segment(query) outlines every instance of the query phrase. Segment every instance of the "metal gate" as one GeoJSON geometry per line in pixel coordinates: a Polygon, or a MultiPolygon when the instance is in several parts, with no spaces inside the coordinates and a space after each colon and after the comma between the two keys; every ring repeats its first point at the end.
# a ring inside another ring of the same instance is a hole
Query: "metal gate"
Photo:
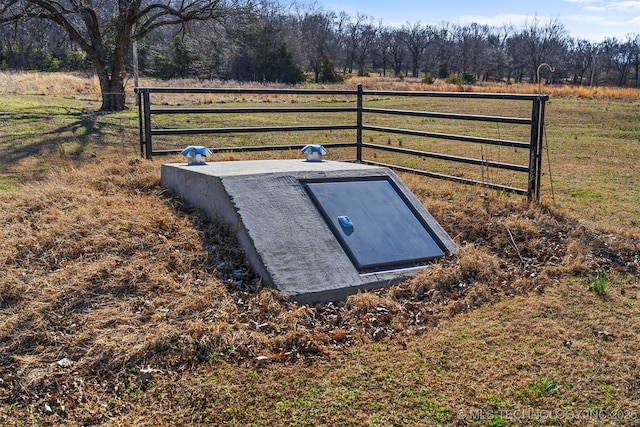
{"type": "MultiPolygon", "coordinates": [[[[316,131],[327,130],[354,131],[354,140],[350,142],[333,142],[322,145],[326,147],[354,147],[356,162],[385,166],[430,177],[483,186],[502,191],[525,195],[531,200],[539,201],[540,190],[545,104],[549,99],[549,95],[457,92],[392,91],[365,90],[360,83],[355,90],[265,89],[237,88],[162,88],[141,87],[135,88],[139,108],[140,146],[141,156],[151,159],[154,155],[177,154],[180,149],[154,150],[154,136],[178,135],[316,131]],[[275,96],[284,95],[298,96],[321,95],[334,95],[351,98],[355,101],[355,106],[330,107],[208,108],[179,107],[175,108],[152,106],[152,94],[231,94],[275,96]],[[196,115],[215,115],[253,113],[257,112],[272,114],[329,113],[346,113],[352,115],[352,121],[340,124],[309,124],[293,126],[219,127],[195,128],[164,128],[152,125],[152,117],[181,114],[196,115]],[[531,103],[530,115],[526,117],[512,117],[378,108],[368,107],[372,97],[414,97],[500,100],[531,103]],[[380,133],[402,135],[528,150],[528,164],[519,164],[391,146],[362,141],[364,131],[380,133]],[[383,115],[480,122],[529,126],[529,141],[452,134],[421,130],[379,126],[365,123],[363,119],[365,114],[372,117],[383,115]],[[527,187],[522,188],[473,179],[390,163],[384,163],[363,156],[363,149],[375,150],[501,170],[506,170],[527,175],[527,187]]],[[[265,145],[210,148],[212,152],[233,152],[301,149],[305,144],[287,145],[265,145]]]]}

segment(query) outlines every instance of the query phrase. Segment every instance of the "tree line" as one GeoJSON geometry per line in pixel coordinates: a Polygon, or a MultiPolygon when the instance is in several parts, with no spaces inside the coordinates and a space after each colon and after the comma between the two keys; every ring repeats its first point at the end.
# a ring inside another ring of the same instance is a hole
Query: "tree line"
{"type": "MultiPolygon", "coordinates": [[[[103,93],[117,91],[124,73],[133,71],[134,46],[140,75],[161,78],[233,79],[238,81],[319,82],[337,82],[345,75],[378,73],[383,75],[420,77],[426,84],[438,78],[461,83],[473,83],[477,81],[544,82],[594,86],[640,87],[640,35],[630,34],[623,40],[612,37],[598,42],[571,37],[562,23],[555,19],[543,22],[535,16],[520,26],[506,25],[499,27],[475,24],[424,24],[420,21],[392,27],[365,14],[334,13],[316,5],[303,7],[271,1],[209,0],[104,0],[93,4],[85,0],[0,0],[0,70],[90,71],[99,73],[103,93]]],[[[123,105],[105,103],[103,94],[103,109],[120,109],[123,105]]]]}

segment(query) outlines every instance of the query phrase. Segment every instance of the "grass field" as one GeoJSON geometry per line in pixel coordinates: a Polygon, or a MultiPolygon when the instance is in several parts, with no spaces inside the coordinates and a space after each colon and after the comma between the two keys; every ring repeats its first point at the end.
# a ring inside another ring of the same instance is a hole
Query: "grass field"
{"type": "MultiPolygon", "coordinates": [[[[640,415],[640,339],[640,228],[640,91],[543,87],[552,95],[548,107],[542,204],[530,205],[524,198],[408,175],[400,175],[461,248],[458,254],[438,261],[429,270],[390,288],[355,295],[343,302],[307,307],[290,302],[276,291],[262,288],[228,231],[159,186],[159,165],[181,159],[156,157],[152,162],[139,158],[137,111],[102,114],[94,80],[69,75],[1,74],[0,83],[0,343],[0,425],[138,426],[163,425],[367,426],[410,425],[534,426],[541,425],[637,426],[640,415]]],[[[367,87],[406,90],[432,90],[415,82],[371,78],[367,87]]],[[[537,86],[480,88],[536,93],[537,86]]],[[[227,153],[214,160],[242,158],[227,153]]],[[[509,152],[492,153],[505,159],[509,152]]]]}

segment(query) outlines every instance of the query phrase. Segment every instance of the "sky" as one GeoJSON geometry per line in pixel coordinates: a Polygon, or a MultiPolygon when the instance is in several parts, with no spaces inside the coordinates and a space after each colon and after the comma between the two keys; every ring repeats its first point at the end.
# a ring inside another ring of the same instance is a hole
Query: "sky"
{"type": "Polygon", "coordinates": [[[326,11],[345,12],[354,17],[358,13],[365,14],[386,25],[397,26],[408,23],[437,24],[444,22],[459,24],[476,23],[499,27],[504,24],[512,24],[517,28],[521,28],[525,21],[530,22],[536,18],[542,26],[555,18],[563,25],[571,37],[585,39],[598,42],[610,37],[615,37],[623,42],[629,34],[640,35],[640,0],[513,0],[509,1],[473,0],[399,1],[395,0],[303,0],[302,3],[314,3],[326,11]]]}

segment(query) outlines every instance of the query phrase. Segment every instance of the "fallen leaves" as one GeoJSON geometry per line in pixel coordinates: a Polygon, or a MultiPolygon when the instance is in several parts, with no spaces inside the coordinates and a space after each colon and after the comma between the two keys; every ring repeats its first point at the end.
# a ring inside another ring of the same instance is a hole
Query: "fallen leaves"
{"type": "Polygon", "coordinates": [[[330,339],[339,342],[345,341],[347,338],[347,331],[346,331],[342,329],[337,329],[335,330],[329,334],[330,339]]]}

